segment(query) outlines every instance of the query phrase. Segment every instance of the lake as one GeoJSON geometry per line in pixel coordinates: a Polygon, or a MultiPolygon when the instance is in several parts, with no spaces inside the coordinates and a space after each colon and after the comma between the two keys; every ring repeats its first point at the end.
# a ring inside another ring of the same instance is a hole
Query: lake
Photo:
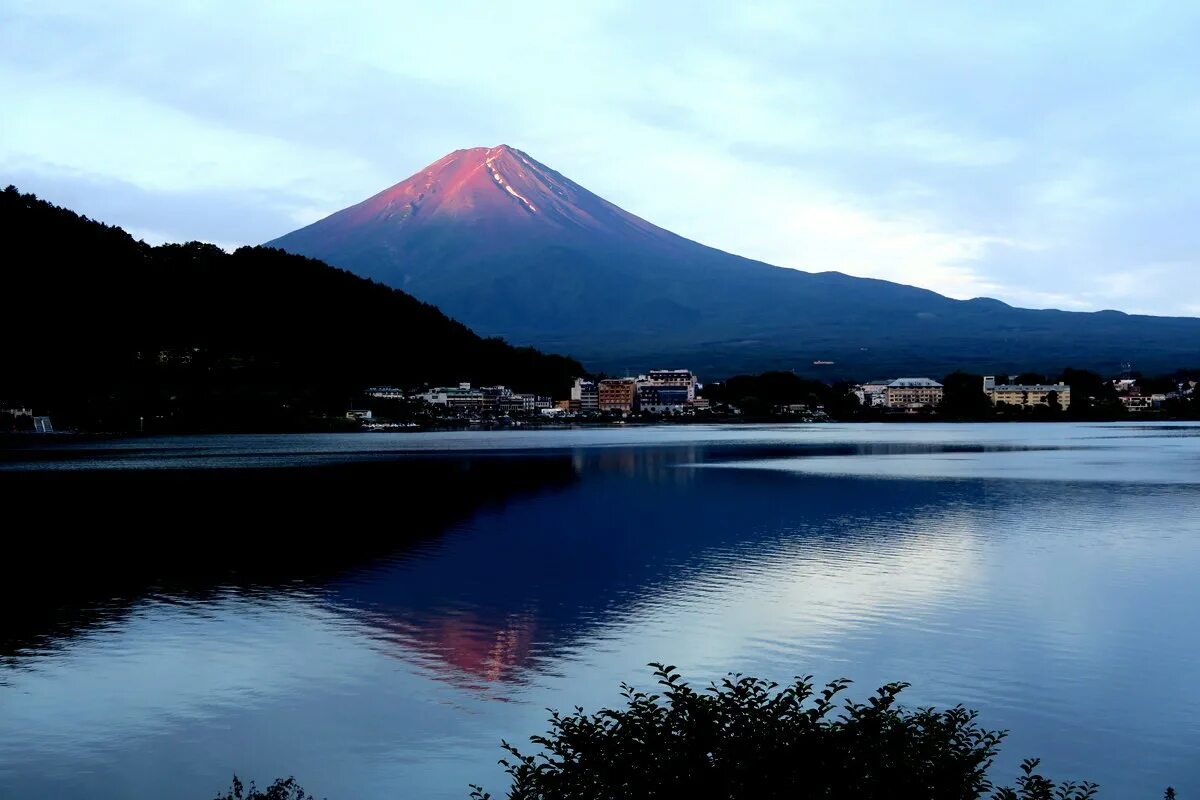
{"type": "Polygon", "coordinates": [[[1020,758],[1039,755],[1048,775],[1100,781],[1102,797],[1158,797],[1169,783],[1184,796],[1200,795],[1200,580],[1200,425],[1123,423],[662,426],[502,432],[158,437],[113,440],[29,439],[0,453],[0,498],[36,522],[5,524],[5,615],[0,637],[0,797],[210,798],[236,774],[260,781],[293,774],[311,793],[334,800],[466,797],[471,782],[503,795],[499,740],[519,742],[546,729],[546,709],[616,705],[621,680],[649,688],[651,660],[675,664],[696,685],[734,671],[785,681],[795,675],[854,679],[856,697],[892,680],[909,681],[906,703],[977,707],[985,727],[1011,729],[995,777],[1010,783],[1020,758]]]}

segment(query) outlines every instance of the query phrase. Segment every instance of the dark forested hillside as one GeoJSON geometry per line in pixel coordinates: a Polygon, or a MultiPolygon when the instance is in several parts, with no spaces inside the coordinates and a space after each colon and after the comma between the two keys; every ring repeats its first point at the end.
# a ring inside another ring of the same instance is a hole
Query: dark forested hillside
{"type": "Polygon", "coordinates": [[[0,317],[0,404],[26,405],[57,417],[56,422],[106,430],[191,428],[246,429],[305,426],[322,414],[344,411],[350,397],[367,385],[454,381],[500,382],[528,391],[559,394],[582,369],[576,361],[482,337],[411,296],[310,259],[267,248],[243,248],[231,254],[203,243],[150,247],[117,228],[103,225],[9,187],[0,196],[0,232],[5,253],[2,269],[4,312],[0,317]]]}

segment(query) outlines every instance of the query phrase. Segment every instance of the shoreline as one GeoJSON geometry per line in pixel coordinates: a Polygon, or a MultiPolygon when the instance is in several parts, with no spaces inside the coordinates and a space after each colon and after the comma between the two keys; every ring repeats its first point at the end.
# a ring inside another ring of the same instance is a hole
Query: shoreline
{"type": "Polygon", "coordinates": [[[562,430],[633,427],[705,425],[772,425],[939,424],[1013,424],[1017,423],[1068,424],[1164,423],[1168,422],[1200,424],[1200,419],[1146,413],[1134,416],[1088,418],[1008,417],[984,419],[947,418],[934,415],[896,415],[848,419],[798,419],[787,417],[757,417],[727,416],[675,418],[603,420],[563,420],[465,421],[459,424],[413,425],[399,423],[393,428],[348,427],[334,428],[316,426],[288,428],[229,428],[225,429],[183,428],[146,431],[113,431],[57,430],[51,433],[38,433],[27,431],[0,433],[0,450],[9,445],[147,438],[162,436],[229,435],[378,434],[487,431],[562,430]]]}

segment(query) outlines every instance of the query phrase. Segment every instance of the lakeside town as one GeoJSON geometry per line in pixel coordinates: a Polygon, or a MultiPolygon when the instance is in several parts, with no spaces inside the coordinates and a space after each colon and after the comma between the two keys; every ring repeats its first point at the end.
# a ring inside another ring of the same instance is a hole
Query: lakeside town
{"type": "MultiPolygon", "coordinates": [[[[684,421],[691,419],[779,417],[802,421],[846,420],[848,412],[865,419],[940,417],[962,406],[964,397],[978,402],[974,410],[986,412],[985,401],[997,417],[1019,413],[1040,420],[1073,407],[1072,383],[1034,375],[978,376],[975,393],[961,383],[971,377],[959,372],[945,379],[958,385],[950,386],[929,377],[905,377],[828,385],[784,373],[746,376],[706,385],[689,369],[655,369],[634,377],[606,378],[577,378],[561,398],[516,391],[506,386],[474,386],[470,383],[405,390],[397,387],[372,387],[364,392],[361,407],[348,410],[345,416],[369,430],[420,427],[412,418],[414,410],[432,419],[463,422],[496,421],[519,425],[563,421],[684,421]],[[795,393],[765,384],[789,384],[809,396],[798,402],[770,402],[772,394],[781,400],[796,400],[795,393]],[[764,384],[730,390],[736,382],[764,384]],[[393,416],[405,417],[404,422],[391,421],[393,416]]],[[[1085,406],[1095,408],[1100,401],[1119,414],[1146,414],[1168,412],[1194,399],[1197,380],[1188,376],[1177,380],[1119,377],[1104,381],[1093,375],[1098,391],[1083,398],[1085,406]]]]}
{"type": "MultiPolygon", "coordinates": [[[[560,397],[521,392],[504,385],[477,386],[465,381],[452,386],[370,387],[336,420],[336,428],[376,431],[483,424],[505,426],[552,425],[556,423],[726,421],[776,419],[794,421],[872,421],[938,419],[1119,419],[1128,416],[1188,418],[1195,416],[1197,376],[1183,372],[1168,378],[1120,377],[1103,380],[1093,373],[1067,370],[1075,384],[1061,378],[1052,381],[1041,375],[973,376],[958,371],[940,381],[927,377],[905,377],[830,384],[783,372],[738,377],[705,385],[690,369],[655,369],[634,377],[575,378],[560,397]],[[1079,398],[1081,375],[1088,394],[1079,398]]],[[[30,407],[0,405],[0,432],[51,434],[56,432],[52,418],[30,407]]]]}

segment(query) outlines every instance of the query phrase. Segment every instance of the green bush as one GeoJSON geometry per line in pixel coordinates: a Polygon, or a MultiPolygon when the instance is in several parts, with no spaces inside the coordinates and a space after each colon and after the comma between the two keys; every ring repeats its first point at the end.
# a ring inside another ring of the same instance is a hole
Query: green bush
{"type": "MultiPolygon", "coordinates": [[[[501,744],[508,755],[500,761],[511,778],[508,800],[769,800],[787,798],[791,800],[976,800],[990,795],[993,800],[1089,800],[1097,795],[1097,784],[1086,782],[1056,782],[1038,773],[1039,760],[1025,759],[1013,787],[994,788],[986,775],[1007,732],[983,729],[976,722],[976,712],[957,706],[945,710],[903,707],[896,701],[907,683],[887,683],[863,704],[841,698],[850,681],[836,680],[817,690],[809,675],[785,687],[757,678],[732,675],[700,692],[692,689],[672,667],[652,663],[660,690],[649,694],[622,683],[625,708],[588,714],[578,707],[569,715],[551,712],[549,733],[529,738],[539,751],[528,755],[506,741],[501,744]]],[[[248,795],[235,777],[233,790],[215,800],[313,800],[289,777],[260,792],[251,784],[248,795]]],[[[471,785],[471,800],[489,800],[492,796],[479,786],[471,785]]],[[[1176,800],[1173,788],[1166,789],[1165,800],[1176,800]]]]}

